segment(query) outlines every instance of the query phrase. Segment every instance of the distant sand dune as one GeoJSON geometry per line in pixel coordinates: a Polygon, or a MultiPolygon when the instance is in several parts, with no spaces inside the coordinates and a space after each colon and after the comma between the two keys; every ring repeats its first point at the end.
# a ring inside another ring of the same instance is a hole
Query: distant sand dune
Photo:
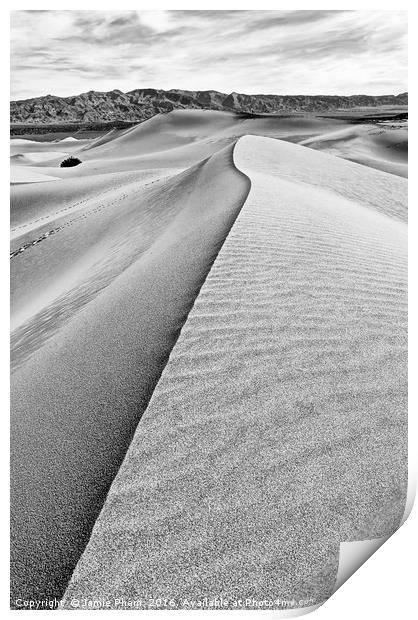
{"type": "Polygon", "coordinates": [[[295,145],[257,137],[244,137],[237,144],[234,155],[236,166],[251,179],[251,191],[197,298],[138,428],[67,590],[66,597],[122,596],[146,599],[157,595],[193,600],[214,596],[325,600],[332,591],[337,570],[339,541],[380,537],[394,532],[403,514],[407,482],[406,435],[406,273],[405,180],[295,145]]]}
{"type": "Polygon", "coordinates": [[[408,173],[408,136],[407,127],[393,127],[382,125],[357,125],[305,139],[299,143],[323,151],[387,172],[400,176],[407,177],[408,173]]]}
{"type": "Polygon", "coordinates": [[[151,165],[157,167],[172,166],[174,161],[185,167],[210,155],[227,145],[234,143],[238,137],[248,134],[254,134],[292,140],[325,132],[336,126],[345,126],[342,122],[316,118],[258,117],[254,118],[244,118],[231,113],[211,111],[187,110],[178,110],[165,115],[158,115],[134,127],[114,135],[112,140],[106,139],[104,144],[99,144],[88,147],[84,154],[86,159],[92,161],[100,160],[100,165],[105,167],[107,158],[113,161],[114,165],[123,166],[134,165],[143,168],[151,165]]]}
{"type": "Polygon", "coordinates": [[[10,180],[11,184],[36,183],[61,180],[57,177],[37,172],[39,170],[27,166],[23,167],[17,165],[11,166],[10,175],[10,180]]]}
{"type": "Polygon", "coordinates": [[[31,152],[27,154],[17,154],[12,157],[13,163],[18,164],[39,164],[60,158],[61,160],[67,156],[67,153],[63,152],[51,151],[43,151],[39,152],[31,152]]]}
{"type": "Polygon", "coordinates": [[[203,159],[208,157],[226,146],[231,145],[241,136],[248,134],[254,134],[296,141],[340,127],[346,126],[343,121],[316,118],[286,117],[266,117],[246,118],[226,112],[191,110],[177,111],[161,114],[134,127],[124,130],[114,130],[96,141],[89,141],[78,153],[84,164],[76,168],[60,170],[55,173],[66,178],[110,172],[146,169],[151,168],[170,168],[174,166],[184,169],[203,159]]]}

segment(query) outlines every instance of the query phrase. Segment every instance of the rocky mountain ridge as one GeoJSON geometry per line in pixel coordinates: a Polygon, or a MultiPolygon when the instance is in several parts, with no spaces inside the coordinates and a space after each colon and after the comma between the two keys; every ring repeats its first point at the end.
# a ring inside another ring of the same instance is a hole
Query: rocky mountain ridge
{"type": "Polygon", "coordinates": [[[290,112],[326,112],[339,109],[350,109],[363,106],[378,107],[385,105],[399,106],[408,104],[408,92],[397,95],[371,96],[367,95],[340,96],[310,95],[247,95],[234,92],[227,94],[213,90],[203,91],[191,91],[175,89],[166,91],[158,89],[136,89],[126,93],[116,90],[105,92],[91,91],[74,96],[62,97],[50,95],[24,100],[12,101],[10,105],[10,122],[36,124],[79,122],[79,123],[123,121],[141,121],[160,113],[168,112],[177,109],[207,109],[242,113],[275,114],[290,112]]]}

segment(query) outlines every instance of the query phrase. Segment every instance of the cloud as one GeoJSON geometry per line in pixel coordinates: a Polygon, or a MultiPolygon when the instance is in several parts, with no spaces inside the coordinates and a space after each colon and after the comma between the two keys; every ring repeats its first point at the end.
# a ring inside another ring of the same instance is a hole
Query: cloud
{"type": "Polygon", "coordinates": [[[163,11],[136,11],[140,22],[146,26],[157,32],[162,32],[166,31],[170,29],[170,11],[163,11]]]}
{"type": "Polygon", "coordinates": [[[294,11],[268,11],[269,15],[260,18],[256,18],[253,23],[253,28],[257,30],[261,29],[293,26],[312,24],[318,21],[322,21],[331,17],[332,18],[339,16],[347,11],[317,10],[298,10],[294,11]]]}
{"type": "Polygon", "coordinates": [[[50,93],[65,96],[87,91],[119,89],[126,92],[140,87],[199,90],[215,89],[224,92],[295,94],[350,94],[362,92],[372,94],[397,93],[407,90],[407,12],[403,11],[193,11],[88,11],[15,11],[11,13],[11,56],[12,98],[26,98],[50,93]]]}

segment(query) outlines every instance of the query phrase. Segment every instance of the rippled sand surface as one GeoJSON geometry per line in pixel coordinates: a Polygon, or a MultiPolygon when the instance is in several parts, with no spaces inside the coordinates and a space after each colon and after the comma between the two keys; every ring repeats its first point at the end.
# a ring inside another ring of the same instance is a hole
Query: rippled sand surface
{"type": "Polygon", "coordinates": [[[263,137],[241,137],[234,149],[234,166],[250,180],[251,190],[192,307],[93,529],[92,535],[71,579],[65,597],[129,597],[147,599],[160,596],[198,601],[204,597],[304,599],[317,603],[329,597],[335,581],[340,541],[378,538],[396,530],[404,510],[407,483],[406,390],[406,181],[402,178],[303,147],[263,137]]]}

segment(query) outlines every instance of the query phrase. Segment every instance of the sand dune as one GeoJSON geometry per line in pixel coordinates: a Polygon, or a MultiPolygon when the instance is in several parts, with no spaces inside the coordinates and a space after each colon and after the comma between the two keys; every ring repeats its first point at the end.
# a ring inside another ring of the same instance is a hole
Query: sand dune
{"type": "Polygon", "coordinates": [[[17,166],[11,166],[10,173],[10,184],[33,183],[37,183],[51,181],[55,181],[60,180],[59,177],[53,176],[46,174],[40,173],[37,168],[35,169],[31,167],[27,166],[23,167],[17,166]]]}
{"type": "MultiPolygon", "coordinates": [[[[311,136],[320,134],[345,125],[344,121],[323,119],[312,117],[261,117],[249,118],[226,112],[187,110],[158,115],[134,127],[124,130],[113,130],[102,137],[81,143],[78,149],[72,145],[73,151],[84,163],[80,166],[69,168],[45,167],[44,173],[65,178],[76,178],[97,174],[165,168],[183,170],[219,151],[226,146],[231,145],[241,136],[248,134],[256,134],[293,141],[299,141],[311,136]]],[[[45,142],[45,149],[51,150],[45,142]]]]}
{"type": "MultiPolygon", "coordinates": [[[[233,143],[240,137],[249,134],[276,138],[305,145],[401,176],[406,176],[407,128],[395,130],[374,125],[352,125],[343,120],[323,118],[311,115],[279,116],[257,116],[253,118],[225,112],[194,110],[178,110],[167,114],[161,114],[126,130],[113,130],[95,140],[79,140],[66,142],[66,149],[80,158],[84,164],[73,168],[59,168],[59,161],[48,167],[48,162],[41,162],[43,174],[65,178],[69,178],[117,172],[165,168],[183,170],[233,143]]],[[[56,143],[41,143],[12,140],[12,154],[29,154],[31,150],[39,150],[41,144],[42,151],[51,151],[56,143]]]]}
{"type": "MultiPolygon", "coordinates": [[[[306,117],[246,118],[226,113],[194,110],[160,115],[127,130],[110,132],[96,140],[65,140],[65,150],[83,160],[76,168],[62,168],[46,159],[59,143],[12,140],[12,156],[21,162],[12,168],[29,180],[11,186],[12,370],[12,598],[62,597],[76,564],[88,543],[68,586],[68,594],[146,596],[157,591],[168,596],[234,595],[326,597],[333,586],[339,540],[383,535],[398,525],[405,494],[405,315],[406,179],[350,161],[363,133],[351,134],[344,121],[306,117]]],[[[373,137],[374,158],[389,138],[373,137]]]]}
{"type": "MultiPolygon", "coordinates": [[[[248,181],[233,167],[231,147],[182,173],[150,187],[133,182],[110,192],[100,210],[95,202],[84,205],[83,217],[11,260],[16,328],[12,335],[12,358],[15,369],[12,379],[12,597],[39,598],[61,596],[73,569],[87,541],[94,522],[183,322],[214,259],[248,192],[248,181]]],[[[59,214],[54,227],[67,217],[59,214]]]]}
{"type": "Polygon", "coordinates": [[[83,140],[65,141],[65,151],[57,150],[57,142],[41,142],[34,140],[30,140],[13,138],[10,143],[10,180],[11,184],[34,183],[57,180],[65,175],[60,167],[60,163],[70,154],[82,148],[89,141],[83,140]]]}
{"type": "Polygon", "coordinates": [[[87,147],[83,154],[87,161],[86,169],[93,167],[93,163],[99,161],[102,170],[111,162],[111,166],[124,169],[156,167],[173,167],[173,160],[180,166],[184,167],[211,155],[224,147],[233,143],[241,136],[251,133],[295,141],[310,136],[329,130],[343,124],[341,121],[330,121],[317,118],[281,117],[264,117],[248,118],[224,112],[188,110],[186,111],[174,111],[166,115],[158,115],[149,120],[122,132],[104,143],[87,147]]]}
{"type": "Polygon", "coordinates": [[[82,151],[87,150],[106,143],[110,140],[112,140],[117,136],[121,134],[122,132],[115,129],[111,129],[111,130],[100,136],[94,139],[89,141],[90,142],[86,144],[79,150],[82,151]]]}
{"type": "Polygon", "coordinates": [[[73,575],[65,596],[149,598],[157,595],[194,600],[212,596],[323,600],[331,593],[337,569],[339,541],[377,537],[392,533],[403,515],[406,490],[406,272],[405,181],[401,178],[291,144],[259,137],[244,137],[234,150],[234,163],[251,181],[251,191],[193,306],[94,527],[90,541],[73,575]]]}
{"type": "Polygon", "coordinates": [[[300,142],[300,144],[351,160],[387,172],[401,176],[407,177],[408,141],[407,127],[386,125],[355,125],[350,127],[308,138],[300,142]]]}
{"type": "Polygon", "coordinates": [[[51,151],[42,151],[40,152],[32,152],[25,154],[17,154],[11,157],[11,163],[15,165],[22,165],[43,164],[48,162],[52,162],[52,164],[59,163],[68,156],[68,153],[63,152],[51,151]]]}
{"type": "Polygon", "coordinates": [[[78,150],[92,141],[87,139],[70,141],[67,140],[63,141],[45,141],[31,140],[16,138],[12,138],[10,141],[10,153],[12,156],[18,154],[29,154],[35,152],[40,152],[57,151],[57,145],[60,151],[61,149],[58,145],[65,143],[65,152],[73,152],[78,150]]]}
{"type": "Polygon", "coordinates": [[[31,140],[23,138],[12,138],[11,141],[11,147],[22,146],[30,146],[28,145],[34,144],[39,145],[39,142],[36,140],[31,140]]]}

